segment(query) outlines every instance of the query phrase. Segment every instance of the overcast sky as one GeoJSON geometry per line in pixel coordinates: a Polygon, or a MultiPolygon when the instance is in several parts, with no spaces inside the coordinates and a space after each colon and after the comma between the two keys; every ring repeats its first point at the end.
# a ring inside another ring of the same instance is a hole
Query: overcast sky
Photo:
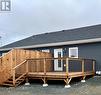
{"type": "Polygon", "coordinates": [[[32,35],[48,32],[53,32],[55,31],[68,29],[85,26],[93,25],[97,24],[101,24],[101,0],[12,0],[12,7],[11,12],[0,12],[0,36],[2,36],[2,45],[8,44],[21,39],[28,37],[32,35]]]}

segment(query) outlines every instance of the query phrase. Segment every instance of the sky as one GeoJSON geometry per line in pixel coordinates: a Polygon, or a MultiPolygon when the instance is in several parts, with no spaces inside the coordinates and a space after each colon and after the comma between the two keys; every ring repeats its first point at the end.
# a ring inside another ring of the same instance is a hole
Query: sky
{"type": "Polygon", "coordinates": [[[59,31],[62,30],[75,28],[87,26],[99,24],[101,24],[101,0],[11,0],[11,11],[9,12],[0,12],[0,36],[2,37],[0,40],[0,47],[2,44],[2,46],[25,38],[34,35],[49,32],[59,31]]]}

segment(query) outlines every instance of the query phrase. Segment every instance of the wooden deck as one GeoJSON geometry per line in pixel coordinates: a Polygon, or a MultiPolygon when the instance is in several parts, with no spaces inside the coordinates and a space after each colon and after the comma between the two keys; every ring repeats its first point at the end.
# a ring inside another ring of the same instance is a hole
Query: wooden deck
{"type": "Polygon", "coordinates": [[[37,79],[41,79],[45,85],[47,82],[47,80],[63,80],[66,84],[67,86],[71,81],[71,79],[77,77],[81,77],[83,81],[86,77],[87,76],[93,76],[95,73],[95,60],[89,59],[71,58],[66,57],[64,58],[53,58],[51,53],[45,53],[36,51],[32,51],[24,50],[15,49],[13,50],[12,50],[6,54],[4,56],[0,57],[0,85],[18,86],[16,85],[18,85],[25,80],[27,80],[28,83],[28,78],[37,79]],[[64,61],[63,66],[64,70],[62,71],[58,71],[58,72],[53,70],[54,59],[55,60],[60,60],[64,61]],[[73,68],[76,66],[80,68],[77,69],[73,68]],[[13,84],[8,84],[11,83],[13,84]]]}
{"type": "Polygon", "coordinates": [[[71,79],[76,77],[80,77],[84,80],[86,76],[92,75],[93,77],[95,73],[93,71],[91,72],[84,72],[86,73],[80,72],[71,72],[67,74],[66,72],[45,72],[47,73],[41,72],[30,72],[28,73],[28,77],[32,79],[42,79],[44,83],[46,83],[48,79],[49,80],[63,80],[66,84],[67,85],[70,83],[71,79]]]}

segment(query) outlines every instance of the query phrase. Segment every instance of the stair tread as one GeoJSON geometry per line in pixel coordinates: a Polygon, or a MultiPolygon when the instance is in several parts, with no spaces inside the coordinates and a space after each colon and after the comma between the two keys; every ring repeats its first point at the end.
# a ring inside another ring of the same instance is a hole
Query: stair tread
{"type": "Polygon", "coordinates": [[[10,81],[8,80],[4,83],[13,83],[13,81],[10,81]]]}
{"type": "MultiPolygon", "coordinates": [[[[13,77],[12,76],[10,77],[4,82],[3,82],[2,86],[14,87],[13,82],[13,77]]],[[[26,77],[25,75],[21,77],[19,76],[15,76],[15,80],[16,78],[17,80],[15,84],[15,86],[17,86],[21,84],[23,81],[24,83],[24,81],[26,77]],[[19,78],[20,78],[20,79],[19,80],[19,78]]]]}
{"type": "Polygon", "coordinates": [[[4,83],[1,85],[6,86],[13,86],[13,84],[4,83]]]}
{"type": "Polygon", "coordinates": [[[26,79],[20,79],[17,81],[21,81],[26,79]]]}

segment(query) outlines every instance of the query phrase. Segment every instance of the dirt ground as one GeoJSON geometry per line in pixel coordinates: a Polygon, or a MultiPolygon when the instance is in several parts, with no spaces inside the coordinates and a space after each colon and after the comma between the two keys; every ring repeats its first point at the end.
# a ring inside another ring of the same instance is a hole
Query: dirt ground
{"type": "Polygon", "coordinates": [[[79,82],[81,81],[74,83],[71,84],[71,88],[67,89],[66,87],[65,89],[63,84],[57,84],[59,85],[55,84],[49,84],[49,85],[48,87],[44,87],[43,89],[42,84],[36,83],[34,83],[29,86],[27,86],[23,85],[16,88],[10,87],[9,88],[5,87],[0,87],[0,95],[101,95],[101,77],[100,76],[92,78],[91,78],[85,81],[87,82],[83,83],[79,82]]]}

